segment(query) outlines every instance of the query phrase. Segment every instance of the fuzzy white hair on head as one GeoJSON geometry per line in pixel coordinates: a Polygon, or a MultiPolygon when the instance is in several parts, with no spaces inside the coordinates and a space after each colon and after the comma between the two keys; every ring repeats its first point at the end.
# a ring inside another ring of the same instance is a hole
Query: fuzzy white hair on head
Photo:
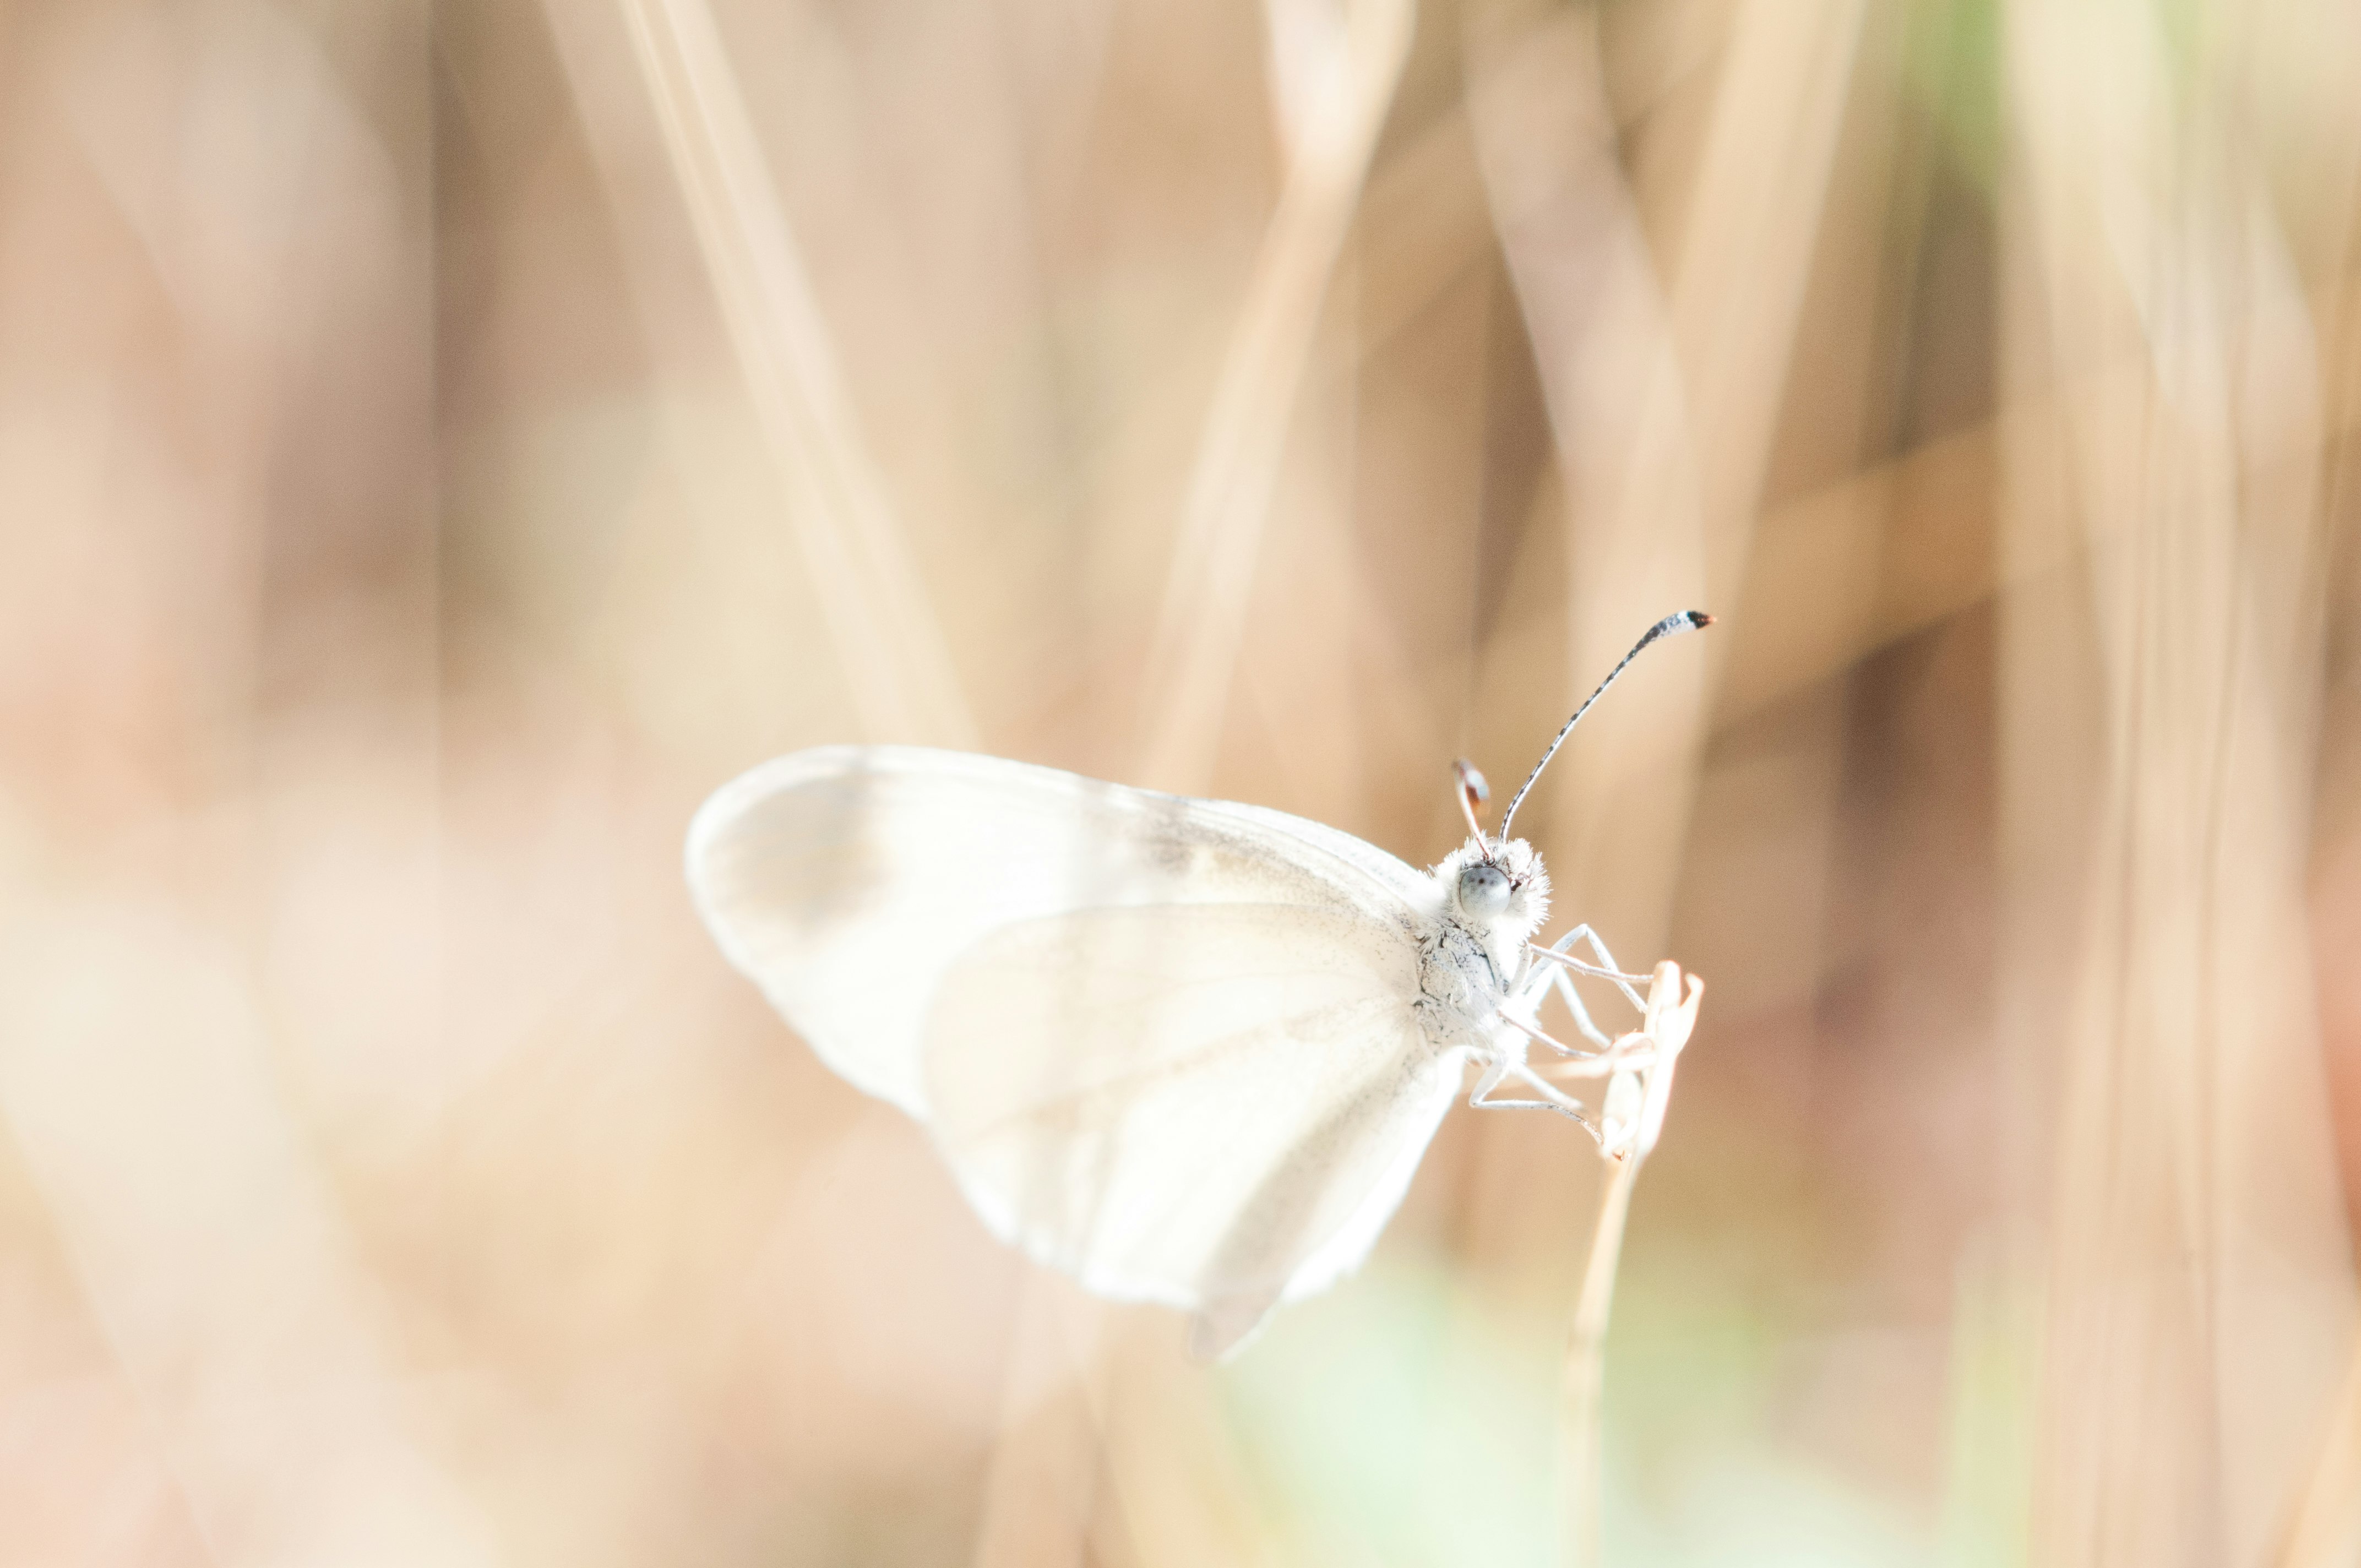
{"type": "Polygon", "coordinates": [[[1550,880],[1538,854],[1522,839],[1471,839],[1433,867],[1432,872],[1443,889],[1449,915],[1498,946],[1511,952],[1530,939],[1547,919],[1550,898],[1550,880]]]}

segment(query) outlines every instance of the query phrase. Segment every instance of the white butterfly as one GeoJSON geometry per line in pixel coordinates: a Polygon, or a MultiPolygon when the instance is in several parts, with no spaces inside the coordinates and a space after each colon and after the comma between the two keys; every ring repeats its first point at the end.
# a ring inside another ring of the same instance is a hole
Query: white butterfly
{"type": "MultiPolygon", "coordinates": [[[[817,748],[773,760],[719,790],[691,825],[686,867],[696,904],[724,952],[841,1077],[919,1120],[990,1229],[1104,1297],[1162,1302],[1197,1314],[1191,1348],[1208,1357],[1235,1351],[1277,1304],[1321,1291],[1360,1264],[1401,1199],[1470,1062],[1480,1069],[1471,1105],[1550,1109],[1580,1120],[1615,1155],[1662,1123],[1662,1094],[1643,1092],[1640,1071],[1679,1047],[1636,1032],[1612,1041],[1591,1022],[1568,971],[1602,976],[1647,1006],[1587,926],[1544,948],[1532,942],[1548,913],[1549,879],[1536,852],[1506,834],[1531,776],[1489,839],[1475,826],[1483,781],[1462,763],[1461,804],[1472,838],[1427,872],[1334,828],[1254,806],[1175,797],[987,756],[887,746],[817,748]],[[1538,1044],[1570,1075],[1610,1079],[1604,1122],[1527,1063],[1538,1044]],[[1590,1048],[1555,1042],[1535,1022],[1552,991],[1563,996],[1590,1048]]],[[[1532,776],[1642,646],[1709,620],[1689,611],[1657,623],[1560,731],[1532,776]]],[[[1693,1019],[1697,986],[1682,1004],[1674,970],[1671,1005],[1693,1019]]]]}

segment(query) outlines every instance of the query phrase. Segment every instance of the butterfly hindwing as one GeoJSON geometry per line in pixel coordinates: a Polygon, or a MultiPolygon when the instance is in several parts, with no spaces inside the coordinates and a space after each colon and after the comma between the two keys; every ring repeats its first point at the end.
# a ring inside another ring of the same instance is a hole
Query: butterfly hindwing
{"type": "Polygon", "coordinates": [[[1363,1254],[1406,1187],[1408,1172],[1457,1089],[1456,1061],[1426,1040],[1413,1018],[1417,959],[1389,928],[1357,916],[1276,905],[1218,905],[1080,912],[1014,927],[980,944],[949,973],[929,1022],[926,1080],[933,1135],[975,1205],[997,1232],[1102,1294],[1243,1315],[1248,1324],[1273,1302],[1329,1282],[1363,1254]],[[1345,1237],[1357,1238],[1351,1256],[1308,1268],[1345,1237]]]}

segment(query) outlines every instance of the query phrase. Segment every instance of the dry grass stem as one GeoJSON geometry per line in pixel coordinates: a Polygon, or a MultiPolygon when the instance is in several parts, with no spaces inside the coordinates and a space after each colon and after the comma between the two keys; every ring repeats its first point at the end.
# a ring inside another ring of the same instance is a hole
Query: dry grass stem
{"type": "MultiPolygon", "coordinates": [[[[1620,653],[1633,605],[1718,602],[1744,579],[1761,486],[1831,171],[1862,12],[1857,0],[1738,7],[1711,82],[1699,161],[1676,194],[1650,190],[1647,165],[1628,172],[1620,156],[1592,13],[1561,13],[1537,23],[1507,0],[1472,14],[1470,115],[1501,249],[1533,347],[1568,503],[1567,663],[1575,687],[1620,653]],[[1669,258],[1652,247],[1642,214],[1668,200],[1681,207],[1669,258]]],[[[1718,649],[1704,661],[1649,672],[1680,699],[1602,711],[1587,746],[1570,755],[1548,793],[1576,828],[1553,861],[1571,884],[1601,891],[1587,913],[1638,946],[1662,942],[1687,820],[1694,757],[1707,723],[1708,674],[1729,653],[1718,649]]]]}
{"type": "Polygon", "coordinates": [[[1566,1546],[1565,1561],[1575,1568],[1596,1568],[1603,1563],[1604,1442],[1602,1401],[1607,1334],[1629,1203],[1642,1160],[1630,1155],[1605,1159],[1605,1176],[1569,1335],[1562,1376],[1560,1419],[1562,1530],[1566,1546]]]}
{"type": "Polygon", "coordinates": [[[1413,0],[1267,0],[1272,79],[1286,158],[1285,181],[1227,348],[1185,496],[1147,672],[1142,782],[1185,793],[1202,793],[1211,776],[1283,450],[1325,297],[1350,226],[1369,156],[1389,105],[1415,22],[1413,0]]]}
{"type": "Polygon", "coordinates": [[[2310,1472],[2296,1493],[2282,1544],[2272,1561],[2273,1568],[2334,1568],[2361,1561],[2361,1340],[2356,1340],[2355,1355],[2329,1412],[2329,1420],[2310,1472]]]}
{"type": "Polygon", "coordinates": [[[2321,442],[2321,361],[2290,236],[2255,203],[2261,170],[2241,167],[2239,49],[2184,80],[2159,19],[2129,7],[2079,15],[2026,5],[2010,9],[2010,87],[2022,128],[2022,202],[2011,214],[2010,369],[2027,385],[2068,383],[2141,356],[2146,367],[2049,428],[2011,431],[2008,550],[2024,557],[2079,528],[2080,560],[2012,602],[2004,693],[2012,726],[2004,822],[2017,902],[2014,969],[2026,1092],[2057,1102],[2045,1376],[2030,1551],[2037,1561],[2146,1568],[2257,1561],[2285,1525],[2290,1475],[2302,1474],[2328,1409],[2317,1366],[2346,1353],[2355,1322],[2347,1233],[2323,1102],[2301,893],[2320,663],[2317,470],[2283,460],[2321,442]],[[2088,93],[2087,72],[2105,67],[2111,90],[2088,93]],[[2192,135],[2221,155],[2190,159],[2192,135]]]}
{"type": "MultiPolygon", "coordinates": [[[[1411,0],[1271,0],[1267,9],[1273,90],[1286,158],[1287,179],[1230,340],[1187,490],[1147,674],[1143,753],[1129,777],[1179,792],[1202,793],[1211,778],[1279,464],[1322,309],[1407,46],[1415,12],[1411,0]]],[[[1040,1400],[1024,1366],[1070,1342],[1049,1322],[1049,1281],[1027,1282],[1011,1372],[1010,1401],[1040,1407],[1006,1430],[989,1467],[976,1559],[981,1568],[1040,1562],[1056,1530],[1039,1515],[1044,1503],[1087,1521],[1101,1478],[1076,1471],[1072,1455],[1094,1450],[1115,1369],[1097,1354],[1064,1359],[1060,1391],[1040,1400]],[[1062,1477],[1045,1493],[1042,1476],[1062,1477]]],[[[1067,1313],[1097,1314],[1076,1303],[1067,1313]]]]}
{"type": "Polygon", "coordinates": [[[1602,1561],[1604,1463],[1603,1393],[1607,1336],[1630,1201],[1638,1173],[1661,1136],[1681,1054],[1694,1028],[1703,986],[1667,960],[1654,970],[1642,1027],[1621,1036],[1617,1048],[1649,1047],[1647,1066],[1612,1078],[1599,1099],[1594,1128],[1606,1169],[1570,1328],[1561,1381],[1559,1413],[1561,1537],[1564,1560],[1574,1568],[1597,1568],[1602,1561]]]}
{"type": "Polygon", "coordinates": [[[1246,6],[653,0],[520,5],[24,0],[0,31],[0,1562],[174,1568],[217,1563],[1239,1564],[1598,1561],[1603,1503],[1620,1565],[1756,1562],[2322,1568],[2361,1555],[2361,10],[2346,0],[1259,0],[1246,6]],[[865,738],[934,740],[1270,805],[1429,862],[1464,832],[1444,792],[1454,754],[1510,777],[1651,617],[1695,605],[1724,628],[1644,664],[1588,719],[1517,822],[1548,858],[1561,914],[1714,977],[1714,1048],[1682,1067],[1678,1142],[1631,1215],[1645,1126],[1625,1092],[1593,1153],[1559,1117],[1449,1114],[1367,1266],[1208,1376],[1165,1310],[1093,1303],[992,1241],[921,1133],[834,1080],[717,958],[680,886],[681,828],[713,784],[762,754],[865,738]]]}
{"type": "Polygon", "coordinates": [[[800,546],[845,681],[867,739],[972,747],[977,736],[940,628],[847,397],[827,326],[745,108],[730,62],[704,0],[619,0],[750,395],[786,494],[785,515],[800,546]]]}
{"type": "MultiPolygon", "coordinates": [[[[1283,448],[1322,308],[1409,38],[1414,12],[1410,0],[1271,0],[1267,9],[1273,90],[1288,173],[1224,361],[1186,496],[1147,674],[1143,754],[1129,776],[1178,792],[1202,793],[1210,780],[1283,448]]],[[[1099,1479],[1074,1471],[1071,1455],[1093,1450],[1115,1368],[1089,1354],[1063,1361],[1063,1387],[1022,1422],[1012,1422],[993,1453],[975,1561],[982,1566],[1044,1561],[1043,1503],[1062,1491],[1065,1512],[1087,1519],[1099,1479]],[[1043,1474],[1064,1478],[1045,1494],[1043,1474]]],[[[1010,1400],[1027,1405],[1038,1398],[1023,1366],[1067,1343],[1049,1321],[1048,1281],[1030,1280],[1025,1288],[1012,1366],[1010,1400]]]]}

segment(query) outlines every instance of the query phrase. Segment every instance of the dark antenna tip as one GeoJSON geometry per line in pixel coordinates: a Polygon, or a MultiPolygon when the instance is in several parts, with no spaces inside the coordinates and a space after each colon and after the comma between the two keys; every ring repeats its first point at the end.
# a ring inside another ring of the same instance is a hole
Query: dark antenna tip
{"type": "Polygon", "coordinates": [[[1643,649],[1663,637],[1702,629],[1714,624],[1714,617],[1697,609],[1670,614],[1651,627],[1621,659],[1566,721],[1509,805],[1499,824],[1497,838],[1506,840],[1513,817],[1523,800],[1575,726],[1643,649]]]}

